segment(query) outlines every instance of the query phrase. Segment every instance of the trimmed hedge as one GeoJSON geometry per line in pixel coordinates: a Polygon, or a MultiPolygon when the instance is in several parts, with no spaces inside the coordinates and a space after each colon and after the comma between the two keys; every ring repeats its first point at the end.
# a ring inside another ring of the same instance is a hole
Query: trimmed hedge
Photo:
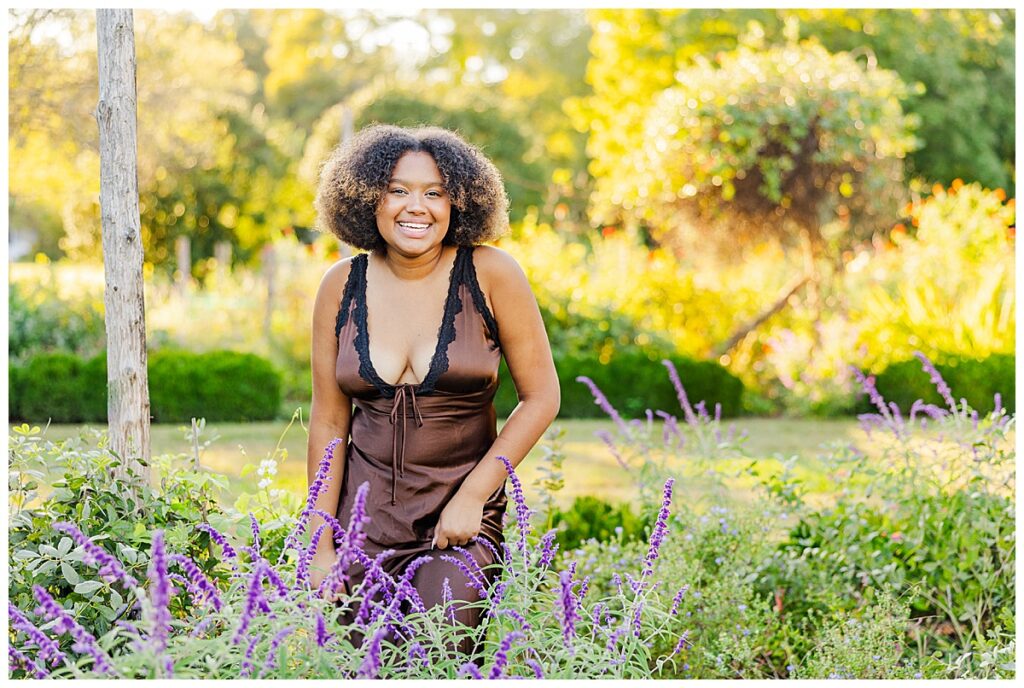
{"type": "MultiPolygon", "coordinates": [[[[579,376],[586,376],[593,380],[623,417],[642,417],[647,409],[665,411],[678,417],[683,415],[675,389],[670,380],[667,369],[661,362],[663,357],[635,350],[621,350],[614,353],[607,364],[601,363],[597,356],[564,356],[555,362],[561,390],[560,418],[592,418],[605,417],[587,386],[575,380],[579,376]]],[[[722,404],[722,417],[735,417],[741,413],[741,400],[744,389],[741,381],[717,363],[676,356],[671,356],[692,406],[704,399],[708,414],[713,415],[715,402],[722,404]]],[[[497,414],[507,416],[518,403],[515,387],[503,359],[499,372],[501,383],[495,398],[497,414]]]]}
{"type": "MultiPolygon", "coordinates": [[[[951,389],[954,399],[958,402],[965,397],[969,405],[983,415],[990,413],[994,410],[994,394],[998,392],[1002,398],[1002,404],[1010,415],[1015,412],[1015,356],[1010,354],[993,354],[983,359],[963,358],[948,355],[939,357],[936,368],[951,389]]],[[[887,401],[894,401],[905,413],[917,399],[947,409],[947,403],[942,399],[919,360],[915,358],[892,363],[876,376],[876,387],[887,401]]],[[[871,412],[875,409],[864,394],[859,405],[860,412],[871,412]]]]}
{"type": "MultiPolygon", "coordinates": [[[[277,415],[281,401],[282,378],[269,361],[253,354],[222,351],[200,353],[172,350],[161,350],[149,354],[148,371],[152,420],[157,423],[187,422],[193,417],[216,421],[240,421],[273,420],[277,415]]],[[[84,361],[67,353],[47,353],[32,357],[23,367],[10,367],[10,420],[41,421],[48,418],[57,423],[107,422],[106,354],[84,361]]]]}

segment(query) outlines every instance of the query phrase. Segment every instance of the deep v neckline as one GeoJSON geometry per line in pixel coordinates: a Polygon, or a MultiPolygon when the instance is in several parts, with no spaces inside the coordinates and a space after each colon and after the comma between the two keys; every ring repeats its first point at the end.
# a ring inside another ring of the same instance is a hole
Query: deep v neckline
{"type": "Polygon", "coordinates": [[[427,373],[419,383],[390,383],[382,379],[374,367],[369,346],[367,291],[369,254],[362,254],[361,278],[357,283],[355,318],[357,330],[355,344],[360,364],[359,373],[362,378],[374,386],[386,397],[393,397],[399,387],[411,387],[417,395],[430,394],[434,389],[437,379],[448,369],[449,363],[447,353],[450,344],[455,338],[454,317],[462,308],[461,298],[458,293],[460,271],[459,267],[464,255],[464,247],[459,246],[448,277],[448,288],[434,351],[431,357],[427,373]]]}

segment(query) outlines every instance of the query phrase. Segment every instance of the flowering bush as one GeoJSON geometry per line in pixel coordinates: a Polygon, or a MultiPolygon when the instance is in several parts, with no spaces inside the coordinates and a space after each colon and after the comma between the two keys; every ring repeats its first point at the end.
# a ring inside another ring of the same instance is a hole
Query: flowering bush
{"type": "MultiPolygon", "coordinates": [[[[85,527],[82,514],[24,526],[28,541],[41,529],[61,538],[51,552],[40,547],[33,557],[54,559],[50,572],[70,561],[79,580],[73,592],[53,577],[26,579],[44,567],[15,554],[12,576],[28,593],[13,594],[9,608],[11,676],[93,677],[456,678],[572,678],[957,677],[1012,676],[1013,521],[1005,499],[1013,494],[1012,452],[1004,443],[1014,420],[999,411],[981,419],[962,404],[943,409],[917,403],[907,416],[877,395],[869,379],[862,380],[880,411],[862,418],[883,455],[874,465],[851,447],[831,446],[827,456],[843,507],[815,512],[787,461],[782,472],[760,477],[756,463],[744,459],[743,436],[722,432],[721,419],[690,399],[670,364],[684,419],[660,411],[627,421],[595,386],[594,395],[613,421],[605,440],[655,512],[646,540],[590,540],[568,553],[559,547],[554,527],[541,533],[512,466],[502,456],[510,484],[510,513],[499,573],[489,586],[478,563],[463,547],[435,553],[459,567],[479,594],[485,622],[475,629],[454,622],[451,588],[442,604],[427,609],[410,581],[422,558],[394,577],[363,552],[367,487],[361,487],[347,524],[315,510],[316,496],[324,489],[337,440],[328,446],[306,501],[284,516],[269,506],[230,534],[218,524],[237,525],[224,515],[189,513],[190,525],[156,526],[144,546],[123,546],[134,531],[115,522],[85,527]],[[309,586],[309,562],[324,528],[308,532],[314,512],[331,524],[338,558],[319,590],[309,586]],[[760,478],[759,497],[746,505],[731,498],[737,476],[760,478]],[[348,569],[356,561],[368,572],[360,585],[347,592],[348,569]],[[105,625],[107,599],[115,594],[125,603],[105,625]],[[941,531],[950,504],[956,531],[941,531]]],[[[20,509],[41,473],[17,464],[13,505],[20,509]]],[[[15,436],[15,457],[34,451],[30,431],[15,436]]],[[[943,397],[953,395],[922,356],[943,397]]],[[[256,468],[263,477],[274,474],[272,457],[256,468]]],[[[545,480],[557,490],[557,469],[545,480]]]]}

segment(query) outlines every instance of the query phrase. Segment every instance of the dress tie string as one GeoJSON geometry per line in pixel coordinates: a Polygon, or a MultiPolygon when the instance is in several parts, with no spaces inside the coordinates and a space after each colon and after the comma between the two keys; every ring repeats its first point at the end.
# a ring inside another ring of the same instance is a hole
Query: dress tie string
{"type": "Polygon", "coordinates": [[[397,480],[399,476],[404,477],[404,464],[407,412],[406,398],[410,398],[414,417],[418,427],[422,427],[423,420],[418,408],[414,386],[410,384],[403,384],[396,387],[392,408],[389,418],[393,428],[392,459],[391,505],[396,504],[396,492],[397,480]],[[399,410],[401,410],[401,433],[402,437],[400,452],[398,445],[398,434],[399,430],[398,421],[399,410]]]}

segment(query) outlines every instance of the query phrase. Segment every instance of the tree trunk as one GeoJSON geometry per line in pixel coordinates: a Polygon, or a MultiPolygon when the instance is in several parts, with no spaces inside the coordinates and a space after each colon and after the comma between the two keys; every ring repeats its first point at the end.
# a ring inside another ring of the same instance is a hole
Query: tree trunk
{"type": "Polygon", "coordinates": [[[175,286],[181,298],[187,297],[188,292],[188,288],[191,281],[191,249],[190,238],[186,235],[179,235],[175,240],[175,252],[177,269],[175,273],[175,286]]]}
{"type": "Polygon", "coordinates": [[[139,458],[148,466],[150,455],[150,406],[148,390],[143,268],[143,249],[141,241],[137,169],[136,69],[132,11],[128,9],[98,9],[97,16],[99,98],[95,114],[99,129],[101,186],[100,199],[105,279],[109,440],[111,449],[121,460],[113,476],[136,486],[150,477],[139,458]]]}

